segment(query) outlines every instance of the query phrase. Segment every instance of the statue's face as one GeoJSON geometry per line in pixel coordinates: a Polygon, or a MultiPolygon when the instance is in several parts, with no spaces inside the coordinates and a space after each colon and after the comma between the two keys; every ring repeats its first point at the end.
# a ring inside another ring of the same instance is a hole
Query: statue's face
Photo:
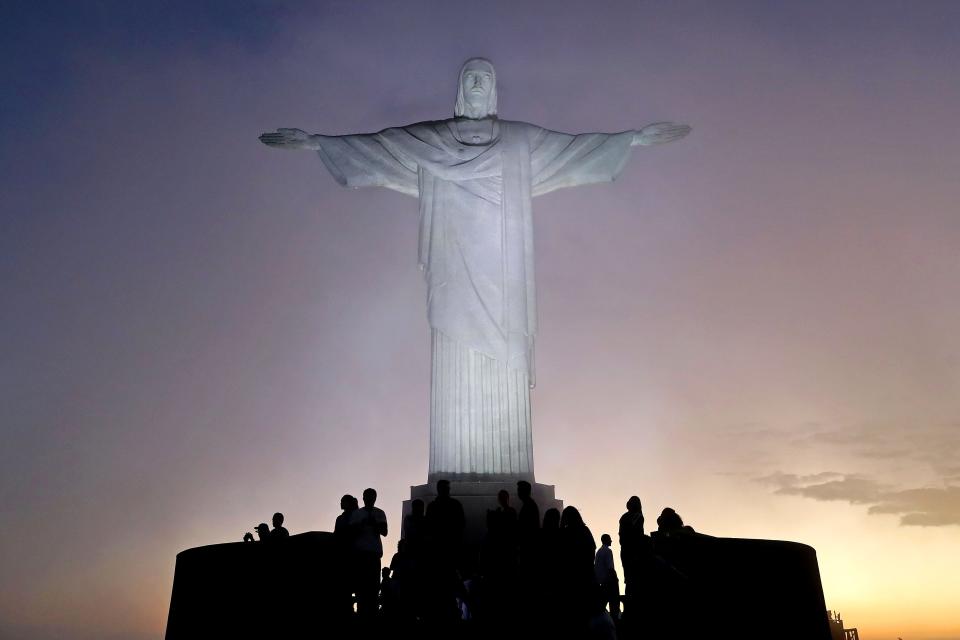
{"type": "Polygon", "coordinates": [[[494,86],[494,77],[492,68],[482,63],[472,63],[463,72],[461,81],[464,100],[472,111],[485,111],[487,107],[489,98],[494,86]]]}

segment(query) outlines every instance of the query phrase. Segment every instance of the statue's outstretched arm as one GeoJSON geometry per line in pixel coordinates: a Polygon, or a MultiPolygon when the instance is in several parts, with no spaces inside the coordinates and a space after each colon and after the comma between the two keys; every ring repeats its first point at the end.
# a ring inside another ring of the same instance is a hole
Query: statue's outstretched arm
{"type": "Polygon", "coordinates": [[[690,125],[678,124],[671,122],[660,122],[650,124],[634,132],[634,137],[632,142],[632,146],[648,146],[662,144],[672,142],[681,139],[689,134],[691,130],[690,125]]]}
{"type": "Polygon", "coordinates": [[[311,134],[296,128],[281,128],[273,132],[264,133],[258,137],[262,143],[271,147],[290,150],[305,150],[317,152],[326,167],[338,183],[349,188],[370,187],[383,187],[414,196],[419,196],[418,168],[416,164],[402,160],[383,145],[381,133],[367,134],[333,135],[311,134]]]}
{"type": "Polygon", "coordinates": [[[320,136],[316,135],[312,135],[302,130],[295,128],[280,128],[273,132],[264,133],[259,136],[259,140],[263,143],[269,146],[281,149],[294,150],[306,150],[317,151],[320,147],[319,140],[320,136]]]}

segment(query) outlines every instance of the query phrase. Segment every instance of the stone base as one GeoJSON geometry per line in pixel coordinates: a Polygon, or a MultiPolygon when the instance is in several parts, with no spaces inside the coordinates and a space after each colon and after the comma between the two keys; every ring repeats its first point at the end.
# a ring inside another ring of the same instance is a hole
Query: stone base
{"type": "MultiPolygon", "coordinates": [[[[655,574],[644,575],[637,585],[637,627],[627,628],[623,637],[664,638],[734,638],[748,640],[831,640],[816,553],[811,547],[793,542],[718,538],[696,534],[654,540],[656,552],[668,563],[656,572],[670,579],[657,581],[655,574]],[[678,581],[669,566],[687,577],[678,581]]],[[[345,553],[332,533],[308,532],[270,543],[229,543],[189,549],[177,555],[165,640],[194,640],[198,638],[357,638],[359,631],[350,594],[351,556],[345,553]]],[[[443,628],[445,640],[512,637],[511,630],[497,624],[501,613],[477,607],[477,619],[443,628]]],[[[555,602],[542,607],[528,606],[529,595],[514,612],[534,628],[550,628],[546,616],[553,615],[555,602]]],[[[376,637],[421,637],[424,629],[405,625],[402,618],[386,618],[376,637]]],[[[597,635],[579,635],[574,629],[588,629],[584,618],[582,627],[572,626],[556,638],[587,640],[597,635]]],[[[623,623],[630,624],[629,601],[623,623]]],[[[462,577],[474,575],[467,568],[462,577]]],[[[389,563],[389,552],[382,562],[389,563]]]]}
{"type": "MultiPolygon", "coordinates": [[[[463,541],[466,545],[477,545],[482,541],[486,531],[486,511],[498,508],[497,495],[501,489],[510,492],[510,505],[519,512],[521,504],[517,495],[517,477],[508,479],[484,480],[460,480],[450,477],[451,497],[457,499],[463,506],[466,522],[463,541]]],[[[533,500],[538,504],[541,520],[548,509],[555,508],[562,511],[563,502],[555,497],[555,486],[536,483],[531,481],[533,500]]],[[[415,499],[421,499],[427,507],[436,496],[436,483],[411,486],[411,498],[403,502],[402,511],[404,520],[411,511],[411,502],[415,499]]]]}

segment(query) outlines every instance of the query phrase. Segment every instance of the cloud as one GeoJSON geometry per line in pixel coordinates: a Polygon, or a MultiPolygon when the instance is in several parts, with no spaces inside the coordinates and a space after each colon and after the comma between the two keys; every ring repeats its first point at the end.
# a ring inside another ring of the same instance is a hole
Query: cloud
{"type": "Polygon", "coordinates": [[[960,525],[960,487],[955,486],[897,489],[860,475],[831,472],[803,475],[776,472],[756,479],[757,481],[776,486],[775,493],[781,495],[794,495],[822,501],[842,501],[858,505],[869,504],[868,513],[900,515],[900,525],[905,526],[937,526],[960,525]]]}
{"type": "Polygon", "coordinates": [[[827,446],[845,449],[857,457],[875,459],[904,459],[924,463],[940,475],[957,474],[956,461],[960,455],[960,427],[955,423],[932,426],[920,426],[907,424],[869,425],[846,429],[815,429],[801,436],[801,440],[813,445],[827,446]]]}
{"type": "MultiPolygon", "coordinates": [[[[918,426],[900,424],[858,425],[841,428],[815,423],[805,423],[775,437],[766,438],[768,430],[758,428],[728,432],[753,447],[772,448],[786,439],[793,449],[828,459],[841,457],[858,473],[830,471],[801,475],[779,471],[760,476],[752,474],[755,480],[771,486],[776,495],[796,496],[822,501],[836,501],[868,506],[868,514],[898,515],[901,526],[937,526],[960,525],[960,432],[957,423],[918,426]],[[892,479],[894,469],[901,472],[900,479],[892,479]],[[925,468],[924,477],[916,475],[925,468]]],[[[781,465],[786,459],[772,451],[768,457],[757,456],[756,460],[778,460],[781,465]]]]}
{"type": "Polygon", "coordinates": [[[881,490],[877,484],[869,479],[852,476],[848,476],[841,479],[803,486],[796,486],[782,487],[775,492],[784,495],[797,495],[823,501],[841,500],[856,504],[869,504],[877,502],[881,495],[881,490]]]}
{"type": "Polygon", "coordinates": [[[800,485],[843,478],[845,474],[829,471],[806,475],[800,475],[777,472],[757,479],[758,481],[783,487],[793,487],[800,485]]]}
{"type": "Polygon", "coordinates": [[[960,525],[960,487],[949,486],[941,488],[924,488],[904,490],[884,493],[880,502],[870,507],[867,513],[876,514],[902,514],[901,525],[929,526],[960,525]]]}

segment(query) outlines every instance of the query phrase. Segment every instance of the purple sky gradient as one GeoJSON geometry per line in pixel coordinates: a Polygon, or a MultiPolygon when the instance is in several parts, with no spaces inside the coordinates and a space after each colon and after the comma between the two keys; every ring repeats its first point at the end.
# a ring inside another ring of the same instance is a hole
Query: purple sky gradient
{"type": "Polygon", "coordinates": [[[960,171],[960,5],[951,2],[866,2],[396,3],[336,2],[305,8],[289,5],[240,31],[192,30],[186,15],[166,27],[184,37],[55,39],[64,71],[19,98],[16,115],[0,127],[0,327],[0,512],[7,527],[0,541],[0,636],[15,638],[156,638],[163,631],[176,553],[187,547],[235,539],[279,509],[293,532],[331,528],[341,494],[375,486],[397,539],[400,500],[427,475],[429,344],[424,287],[416,265],[416,201],[384,190],[342,190],[312,154],[271,151],[256,140],[260,132],[287,125],[335,135],[451,116],[458,66],[471,55],[489,56],[498,69],[501,116],[566,131],[620,131],[667,118],[695,126],[689,139],[663,148],[638,149],[618,183],[556,192],[534,201],[541,329],[533,404],[536,476],[581,510],[594,533],[612,532],[627,496],[640,494],[650,521],[667,505],[706,534],[796,539],[817,547],[828,604],[872,639],[959,637],[960,622],[953,609],[960,592],[960,171]]]}

